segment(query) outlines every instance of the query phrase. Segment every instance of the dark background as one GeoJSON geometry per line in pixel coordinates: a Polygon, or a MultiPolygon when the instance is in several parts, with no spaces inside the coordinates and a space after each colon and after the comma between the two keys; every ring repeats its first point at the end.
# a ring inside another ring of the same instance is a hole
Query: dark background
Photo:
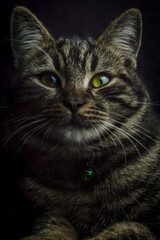
{"type": "Polygon", "coordinates": [[[0,11],[0,22],[1,26],[0,37],[0,48],[1,46],[0,59],[1,63],[0,66],[1,70],[0,79],[0,106],[3,107],[7,105],[7,90],[8,84],[12,76],[12,57],[9,37],[10,39],[10,15],[12,10],[15,6],[22,5],[27,7],[36,14],[39,19],[40,19],[53,35],[54,37],[63,36],[69,37],[74,36],[79,36],[81,39],[89,36],[96,38],[108,25],[111,21],[124,11],[130,8],[138,8],[142,12],[144,25],[142,46],[139,55],[138,64],[139,70],[143,77],[149,89],[152,98],[152,102],[157,112],[160,113],[160,69],[159,65],[160,61],[160,1],[148,0],[143,1],[139,0],[132,1],[126,0],[122,0],[118,1],[114,0],[106,1],[108,0],[84,0],[80,1],[66,0],[19,0],[7,1],[2,0],[0,11]]]}

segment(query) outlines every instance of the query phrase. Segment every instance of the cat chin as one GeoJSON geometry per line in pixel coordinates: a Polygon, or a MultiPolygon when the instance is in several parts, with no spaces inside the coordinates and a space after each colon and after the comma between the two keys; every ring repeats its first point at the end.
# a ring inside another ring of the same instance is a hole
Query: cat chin
{"type": "Polygon", "coordinates": [[[95,130],[92,128],[84,129],[86,128],[79,128],[67,127],[64,129],[60,129],[58,134],[61,141],[64,141],[65,143],[80,144],[84,144],[84,143],[92,141],[97,139],[98,137],[98,136],[95,130]]]}

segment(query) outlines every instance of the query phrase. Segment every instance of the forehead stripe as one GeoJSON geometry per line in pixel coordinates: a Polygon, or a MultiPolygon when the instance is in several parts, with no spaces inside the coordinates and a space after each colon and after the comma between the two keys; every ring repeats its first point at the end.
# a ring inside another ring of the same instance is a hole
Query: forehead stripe
{"type": "Polygon", "coordinates": [[[54,66],[58,72],[59,70],[60,72],[60,65],[61,67],[59,56],[57,54],[53,57],[53,62],[54,66]]]}
{"type": "Polygon", "coordinates": [[[98,57],[97,56],[93,54],[92,56],[91,63],[91,68],[90,68],[92,72],[95,71],[98,63],[98,57]]]}

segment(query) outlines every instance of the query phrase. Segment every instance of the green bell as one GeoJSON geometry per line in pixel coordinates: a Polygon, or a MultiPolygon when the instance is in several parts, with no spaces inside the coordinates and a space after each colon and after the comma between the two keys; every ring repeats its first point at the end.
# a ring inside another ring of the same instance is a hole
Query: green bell
{"type": "Polygon", "coordinates": [[[84,181],[88,182],[91,181],[95,173],[94,172],[92,169],[87,169],[89,170],[84,170],[81,175],[81,179],[84,181]]]}

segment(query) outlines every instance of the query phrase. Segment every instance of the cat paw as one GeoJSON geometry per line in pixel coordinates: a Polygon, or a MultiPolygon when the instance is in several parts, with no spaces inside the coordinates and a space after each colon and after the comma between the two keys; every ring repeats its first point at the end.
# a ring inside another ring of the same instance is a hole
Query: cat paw
{"type": "Polygon", "coordinates": [[[58,218],[50,217],[47,219],[45,218],[43,219],[44,223],[41,222],[41,224],[37,225],[35,229],[35,234],[31,235],[31,236],[20,239],[21,240],[79,240],[79,239],[75,230],[72,226],[67,220],[63,218],[58,218]]]}
{"type": "Polygon", "coordinates": [[[105,230],[97,236],[90,239],[88,240],[137,240],[141,239],[146,240],[157,240],[147,227],[141,224],[137,223],[128,222],[124,222],[122,223],[118,223],[112,226],[105,230]]]}

